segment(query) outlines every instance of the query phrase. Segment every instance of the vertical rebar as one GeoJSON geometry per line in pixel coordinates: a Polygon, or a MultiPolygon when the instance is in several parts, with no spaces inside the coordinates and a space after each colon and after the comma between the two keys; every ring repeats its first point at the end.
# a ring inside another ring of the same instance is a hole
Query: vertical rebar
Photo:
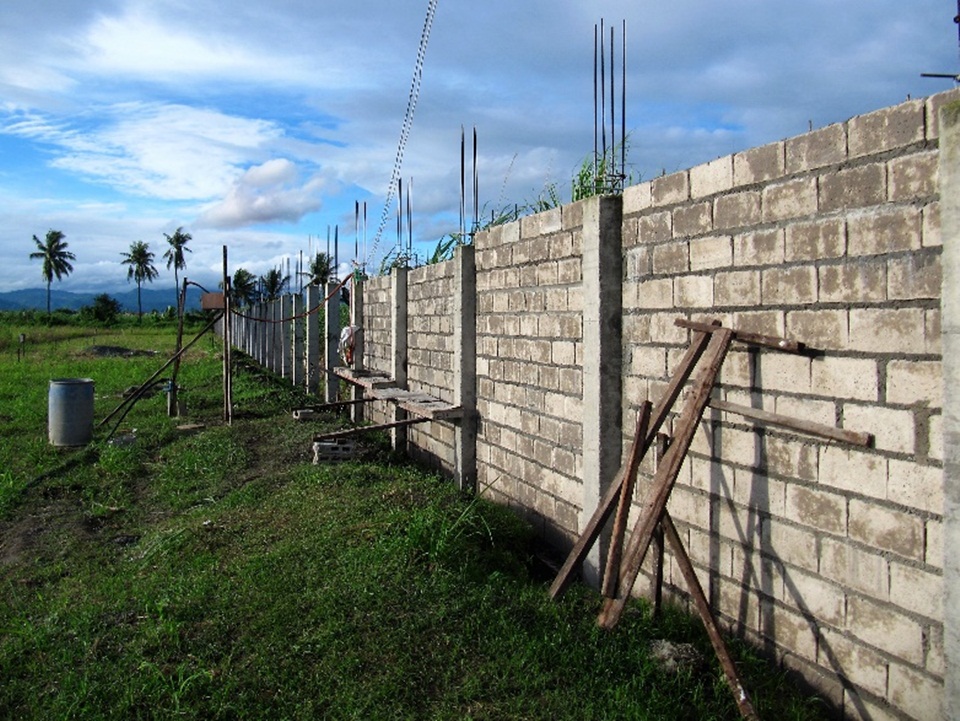
{"type": "Polygon", "coordinates": [[[615,160],[616,156],[615,109],[615,65],[614,42],[614,28],[611,23],[610,32],[610,95],[611,145],[610,150],[611,152],[610,161],[607,167],[607,175],[610,179],[608,185],[608,192],[612,191],[615,182],[616,164],[615,160]]]}
{"type": "Polygon", "coordinates": [[[626,21],[624,18],[622,28],[622,47],[621,58],[622,62],[621,83],[621,164],[620,174],[623,179],[623,185],[626,185],[625,159],[626,149],[626,126],[625,119],[626,97],[626,21]]]}
{"type": "Polygon", "coordinates": [[[601,169],[605,170],[605,165],[607,149],[606,134],[606,117],[605,94],[606,83],[605,72],[604,31],[604,22],[601,17],[600,28],[600,111],[601,141],[602,154],[601,169]]]}
{"type": "Polygon", "coordinates": [[[473,129],[473,234],[479,229],[479,213],[478,190],[478,169],[477,165],[478,157],[478,147],[476,126],[473,129]]]}
{"type": "Polygon", "coordinates": [[[594,141],[593,156],[594,168],[593,177],[596,178],[598,170],[598,68],[598,27],[595,23],[594,30],[594,45],[593,68],[593,119],[594,141]]]}
{"type": "Polygon", "coordinates": [[[460,165],[460,213],[459,222],[460,220],[459,232],[460,242],[465,242],[465,173],[465,131],[463,126],[461,126],[461,142],[460,165]]]}

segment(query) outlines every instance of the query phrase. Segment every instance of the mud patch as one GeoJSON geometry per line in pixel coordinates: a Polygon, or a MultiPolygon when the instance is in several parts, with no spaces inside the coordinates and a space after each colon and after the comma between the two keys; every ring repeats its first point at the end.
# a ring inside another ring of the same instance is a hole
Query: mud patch
{"type": "Polygon", "coordinates": [[[151,350],[139,350],[131,349],[119,346],[95,345],[85,349],[84,354],[98,357],[133,357],[156,356],[159,352],[151,350]]]}

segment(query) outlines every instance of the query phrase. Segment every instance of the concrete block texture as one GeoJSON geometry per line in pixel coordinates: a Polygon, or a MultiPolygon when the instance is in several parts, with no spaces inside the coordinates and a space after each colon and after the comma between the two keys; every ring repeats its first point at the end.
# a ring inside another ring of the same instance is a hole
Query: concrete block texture
{"type": "MultiPolygon", "coordinates": [[[[853,446],[717,411],[706,412],[669,505],[726,627],[767,648],[823,692],[850,718],[938,718],[937,713],[960,715],[959,562],[949,550],[960,545],[960,455],[955,369],[960,279],[960,111],[956,91],[894,106],[626,188],[621,198],[591,198],[479,232],[473,250],[475,339],[472,349],[461,345],[454,273],[451,265],[412,270],[408,278],[406,377],[450,398],[470,356],[475,370],[476,480],[482,492],[517,509],[553,542],[569,547],[619,467],[635,409],[645,400],[657,401],[691,338],[676,318],[721,319],[725,326],[802,341],[809,350],[793,355],[735,342],[721,372],[716,396],[737,404],[874,435],[869,447],[853,446]]],[[[364,284],[365,363],[374,369],[392,360],[390,283],[374,278],[364,284]]],[[[409,441],[423,457],[454,475],[456,425],[430,423],[410,431],[409,441]]],[[[606,550],[603,539],[586,564],[585,578],[595,581],[606,550]]],[[[685,592],[672,562],[667,565],[670,592],[681,598],[685,592]]],[[[641,490],[655,470],[652,456],[642,463],[641,490]]]]}

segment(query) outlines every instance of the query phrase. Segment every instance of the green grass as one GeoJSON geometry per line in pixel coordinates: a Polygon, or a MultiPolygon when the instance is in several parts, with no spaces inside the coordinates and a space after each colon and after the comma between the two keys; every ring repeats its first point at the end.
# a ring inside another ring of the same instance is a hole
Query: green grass
{"type": "MultiPolygon", "coordinates": [[[[558,604],[546,599],[547,580],[535,571],[531,530],[507,509],[459,496],[451,484],[403,462],[377,446],[368,447],[357,462],[312,466],[309,441],[319,426],[293,423],[289,410],[305,399],[267,374],[238,368],[236,421],[229,428],[221,424],[218,348],[204,339],[188,356],[181,372],[191,420],[207,424],[202,431],[182,431],[166,416],[163,395],[138,402],[117,433],[136,434],[129,445],[108,445],[103,428],[88,449],[68,451],[49,448],[45,436],[47,380],[61,375],[93,377],[97,383],[96,418],[113,409],[123,388],[140,383],[160,365],[174,344],[171,330],[125,330],[96,343],[161,350],[157,357],[99,358],[86,355],[92,336],[55,337],[20,364],[8,349],[0,361],[4,430],[0,448],[0,710],[0,719],[317,719],[733,719],[739,716],[698,623],[673,609],[656,623],[638,602],[614,632],[599,631],[595,623],[600,599],[590,590],[576,585],[558,604]],[[650,662],[646,646],[657,637],[694,643],[711,662],[706,669],[671,675],[650,662]]],[[[815,700],[800,695],[782,674],[737,643],[735,653],[763,718],[822,719],[825,709],[815,700]]]]}

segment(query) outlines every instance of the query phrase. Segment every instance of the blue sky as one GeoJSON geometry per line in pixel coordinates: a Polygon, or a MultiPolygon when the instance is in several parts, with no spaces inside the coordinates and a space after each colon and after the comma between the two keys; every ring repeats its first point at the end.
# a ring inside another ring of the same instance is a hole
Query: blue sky
{"type": "MultiPolygon", "coordinates": [[[[359,253],[373,268],[396,243],[395,207],[375,249],[428,2],[259,0],[5,0],[0,9],[0,291],[42,286],[39,262],[28,260],[32,235],[61,229],[77,259],[74,273],[58,286],[67,290],[121,291],[127,286],[119,255],[138,239],[149,243],[162,273],[155,286],[174,282],[161,260],[166,234],[181,226],[193,236],[186,275],[203,283],[215,283],[227,244],[231,271],[241,266],[256,274],[326,246],[327,229],[338,225],[343,263],[354,258],[354,204],[367,203],[367,250],[359,253]]],[[[636,180],[654,177],[886,106],[954,87],[952,81],[921,78],[921,72],[959,72],[954,0],[796,0],[788,4],[763,0],[674,0],[669,3],[611,0],[585,3],[568,0],[469,3],[438,0],[414,123],[403,158],[402,179],[412,191],[414,248],[422,258],[459,225],[460,127],[478,128],[480,204],[484,210],[531,202],[551,183],[568,199],[570,179],[593,148],[593,26],[602,19],[616,27],[618,99],[621,21],[626,20],[628,170],[636,180]]]]}

